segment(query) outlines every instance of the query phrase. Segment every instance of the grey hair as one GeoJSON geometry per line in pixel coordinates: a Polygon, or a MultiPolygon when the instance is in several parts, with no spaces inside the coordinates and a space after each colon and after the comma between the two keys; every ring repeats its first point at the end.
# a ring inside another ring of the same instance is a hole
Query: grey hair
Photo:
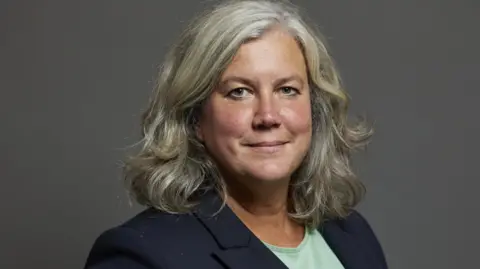
{"type": "Polygon", "coordinates": [[[283,1],[228,1],[217,6],[193,20],[167,55],[159,74],[157,83],[148,108],[144,113],[142,119],[143,134],[140,151],[128,159],[125,166],[125,178],[129,189],[139,203],[170,213],[188,213],[199,201],[199,197],[204,191],[213,190],[226,196],[226,187],[215,165],[208,155],[203,145],[197,140],[194,128],[202,105],[241,45],[257,38],[274,27],[279,27],[289,33],[296,39],[304,54],[308,71],[312,110],[312,138],[311,147],[301,165],[293,175],[289,193],[289,214],[292,219],[309,226],[317,226],[326,219],[346,216],[363,197],[365,189],[352,170],[349,157],[353,151],[367,144],[372,132],[362,120],[354,124],[347,121],[349,98],[343,88],[337,71],[320,33],[307,24],[297,8],[283,1]]]}

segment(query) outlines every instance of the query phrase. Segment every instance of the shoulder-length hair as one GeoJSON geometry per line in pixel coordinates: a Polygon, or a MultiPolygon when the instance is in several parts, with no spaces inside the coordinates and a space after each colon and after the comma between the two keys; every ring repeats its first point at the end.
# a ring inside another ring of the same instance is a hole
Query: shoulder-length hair
{"type": "Polygon", "coordinates": [[[241,45],[257,38],[273,27],[280,27],[294,37],[303,51],[307,67],[311,94],[312,120],[313,129],[311,147],[302,163],[292,177],[289,195],[289,214],[292,219],[309,226],[317,226],[326,218],[345,217],[361,199],[365,191],[364,185],[357,180],[350,164],[350,155],[353,150],[366,144],[372,132],[364,123],[359,121],[354,124],[347,123],[348,97],[343,88],[337,71],[320,33],[306,23],[297,9],[288,3],[276,1],[230,1],[217,6],[195,19],[181,35],[168,54],[159,74],[158,81],[148,107],[143,116],[141,150],[126,161],[125,172],[127,184],[138,203],[172,213],[188,213],[198,202],[202,191],[214,189],[221,195],[226,195],[226,187],[216,167],[195,135],[195,125],[202,105],[218,82],[219,78],[241,45]]]}

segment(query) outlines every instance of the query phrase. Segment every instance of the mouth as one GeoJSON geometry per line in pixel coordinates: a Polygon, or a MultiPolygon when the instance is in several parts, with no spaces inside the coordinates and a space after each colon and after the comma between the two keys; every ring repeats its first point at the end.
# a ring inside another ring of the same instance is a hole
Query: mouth
{"type": "Polygon", "coordinates": [[[283,145],[287,143],[286,141],[261,141],[263,142],[251,143],[247,144],[247,146],[252,147],[259,147],[257,148],[266,147],[275,147],[283,145]]]}
{"type": "Polygon", "coordinates": [[[259,153],[268,154],[272,154],[280,151],[284,146],[284,145],[288,143],[287,141],[261,141],[263,142],[251,143],[247,144],[248,147],[252,150],[259,153]]]}

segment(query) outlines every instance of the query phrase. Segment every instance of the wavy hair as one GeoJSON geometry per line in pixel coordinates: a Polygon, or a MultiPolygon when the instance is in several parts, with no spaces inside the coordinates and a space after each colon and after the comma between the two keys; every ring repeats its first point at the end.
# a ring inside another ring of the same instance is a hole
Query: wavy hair
{"type": "Polygon", "coordinates": [[[295,6],[283,1],[228,1],[214,7],[192,21],[168,53],[160,71],[149,105],[142,118],[142,130],[141,149],[125,162],[125,178],[129,189],[138,203],[171,213],[188,213],[198,202],[202,193],[207,190],[214,190],[226,196],[226,187],[216,167],[195,135],[195,125],[203,103],[207,98],[241,45],[257,38],[273,27],[279,27],[293,36],[301,48],[306,60],[311,97],[312,115],[312,140],[310,149],[300,166],[293,174],[289,192],[289,214],[292,219],[309,226],[317,226],[326,218],[345,217],[364,195],[365,187],[356,177],[350,165],[350,155],[356,149],[366,145],[373,131],[363,121],[349,122],[347,116],[349,98],[343,88],[337,71],[320,33],[306,22],[305,18],[295,6]]]}

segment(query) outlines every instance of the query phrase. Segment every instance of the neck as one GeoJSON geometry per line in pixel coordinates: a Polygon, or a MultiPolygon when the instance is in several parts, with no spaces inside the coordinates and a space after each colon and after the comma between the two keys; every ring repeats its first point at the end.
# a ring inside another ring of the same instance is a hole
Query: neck
{"type": "Polygon", "coordinates": [[[288,180],[283,184],[264,184],[255,183],[255,187],[237,186],[229,185],[227,192],[227,204],[242,222],[259,238],[264,241],[279,245],[296,245],[303,236],[303,226],[297,223],[288,217],[288,180]],[[276,242],[276,238],[282,238],[282,240],[276,242]]]}
{"type": "Polygon", "coordinates": [[[267,232],[276,231],[277,233],[292,234],[297,234],[300,228],[303,232],[303,227],[288,217],[288,190],[289,180],[283,180],[275,183],[267,182],[268,183],[253,182],[254,186],[247,186],[244,184],[229,182],[227,192],[227,204],[242,222],[259,237],[267,232]]]}
{"type": "Polygon", "coordinates": [[[228,192],[227,203],[238,216],[246,221],[251,222],[268,223],[272,224],[276,222],[280,222],[288,217],[288,206],[287,204],[288,188],[283,188],[275,190],[263,190],[259,189],[251,190],[245,189],[231,188],[228,192]]]}

